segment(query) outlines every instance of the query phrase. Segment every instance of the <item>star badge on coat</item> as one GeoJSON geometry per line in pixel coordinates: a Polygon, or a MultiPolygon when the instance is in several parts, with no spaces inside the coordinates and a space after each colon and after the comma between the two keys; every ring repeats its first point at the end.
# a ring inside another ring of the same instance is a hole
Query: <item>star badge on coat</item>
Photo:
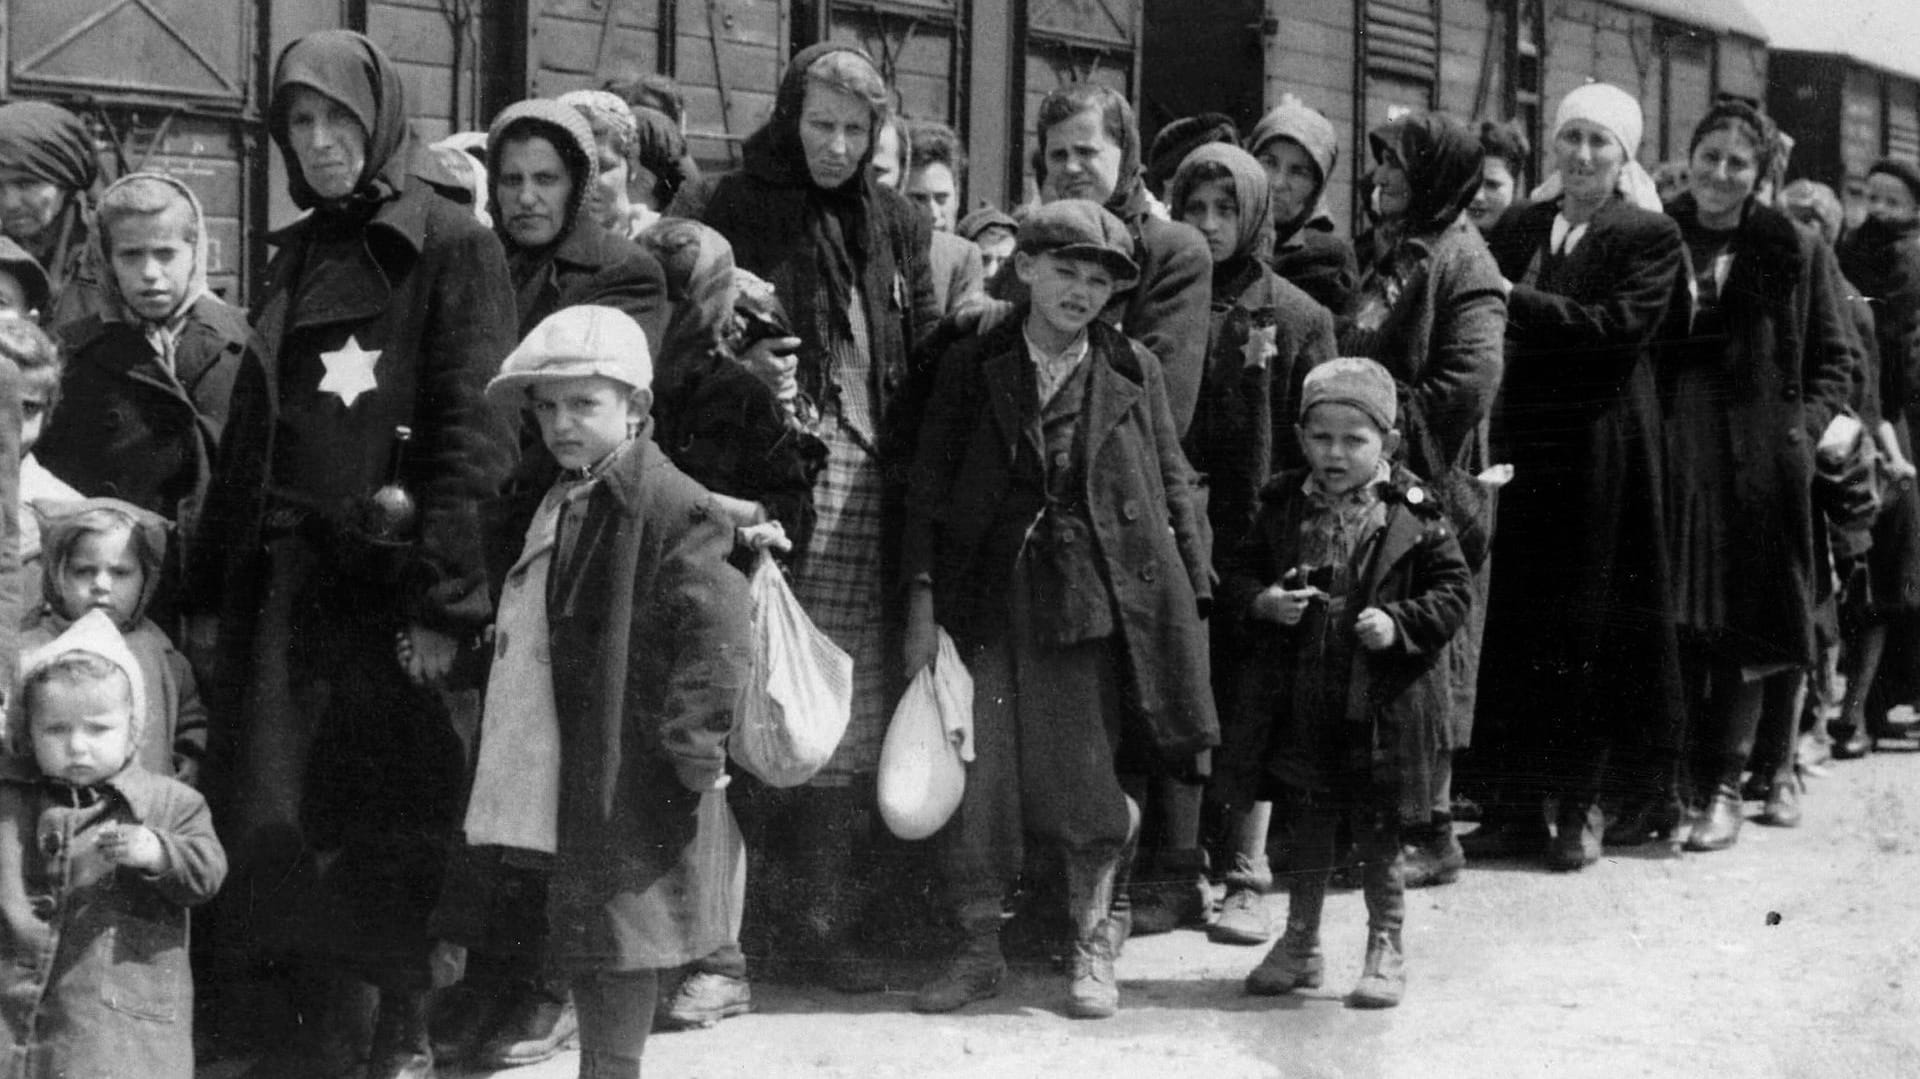
{"type": "Polygon", "coordinates": [[[1277,326],[1250,326],[1248,338],[1243,347],[1243,369],[1265,369],[1269,363],[1277,354],[1277,326]]]}
{"type": "Polygon", "coordinates": [[[384,350],[366,350],[358,342],[356,337],[351,336],[343,348],[320,353],[320,358],[327,371],[318,384],[320,392],[331,392],[338,396],[344,406],[350,408],[361,394],[376,389],[378,384],[373,370],[384,350]]]}

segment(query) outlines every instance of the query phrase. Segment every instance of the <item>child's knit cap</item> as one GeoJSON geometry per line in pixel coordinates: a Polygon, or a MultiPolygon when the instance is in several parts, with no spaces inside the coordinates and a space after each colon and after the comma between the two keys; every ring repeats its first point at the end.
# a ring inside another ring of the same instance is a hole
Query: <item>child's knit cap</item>
{"type": "Polygon", "coordinates": [[[990,228],[1003,228],[1010,234],[1018,234],[1021,224],[1012,216],[998,209],[992,208],[984,208],[972,212],[960,219],[955,229],[956,233],[967,240],[977,240],[981,233],[990,228]]]}
{"type": "Polygon", "coordinates": [[[1364,357],[1342,357],[1326,361],[1310,369],[1302,384],[1300,414],[1302,422],[1314,406],[1331,403],[1347,405],[1360,411],[1384,433],[1395,429],[1397,414],[1397,392],[1393,378],[1384,367],[1375,361],[1364,357]]]}
{"type": "Polygon", "coordinates": [[[1085,259],[1100,263],[1113,274],[1115,291],[1131,287],[1139,278],[1139,269],[1133,258],[1134,240],[1122,222],[1099,204],[1084,199],[1065,199],[1042,205],[1031,212],[1020,226],[1017,250],[1030,254],[1049,253],[1068,258],[1085,259]]]}
{"type": "Polygon", "coordinates": [[[631,317],[616,308],[594,305],[578,305],[562,309],[540,322],[503,362],[499,373],[487,386],[485,395],[499,407],[518,408],[525,404],[524,394],[536,382],[598,376],[628,385],[636,391],[650,389],[654,370],[645,333],[631,317]]]}

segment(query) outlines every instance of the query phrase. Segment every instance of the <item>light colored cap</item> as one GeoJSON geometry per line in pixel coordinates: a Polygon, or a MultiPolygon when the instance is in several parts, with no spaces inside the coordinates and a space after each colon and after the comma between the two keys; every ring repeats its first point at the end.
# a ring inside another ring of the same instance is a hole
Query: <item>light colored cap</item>
{"type": "Polygon", "coordinates": [[[616,308],[594,305],[580,305],[561,309],[538,324],[504,361],[498,375],[489,382],[485,395],[499,407],[518,407],[524,403],[524,394],[535,382],[598,376],[628,385],[636,390],[650,390],[654,366],[645,334],[632,318],[616,308]]]}

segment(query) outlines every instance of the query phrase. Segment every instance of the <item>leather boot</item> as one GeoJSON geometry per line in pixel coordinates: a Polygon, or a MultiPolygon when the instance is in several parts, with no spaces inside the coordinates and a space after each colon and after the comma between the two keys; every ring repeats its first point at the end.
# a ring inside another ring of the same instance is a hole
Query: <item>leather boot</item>
{"type": "Polygon", "coordinates": [[[1717,785],[1705,810],[1693,823],[1684,845],[1686,850],[1700,852],[1724,850],[1733,846],[1737,841],[1743,817],[1743,804],[1737,782],[1724,780],[1717,785]]]}
{"type": "Polygon", "coordinates": [[[1466,855],[1454,833],[1451,817],[1436,815],[1429,829],[1422,829],[1404,845],[1402,853],[1405,861],[1405,886],[1411,888],[1438,886],[1455,882],[1464,868],[1466,855]]]}
{"type": "Polygon", "coordinates": [[[997,900],[984,899],[970,901],[962,907],[960,920],[965,938],[959,951],[934,980],[922,986],[915,996],[912,1008],[917,1012],[931,1014],[952,1012],[970,1003],[997,995],[1007,968],[1000,946],[1001,909],[997,900]]]}
{"type": "Polygon", "coordinates": [[[1362,976],[1347,1001],[1350,1007],[1369,1009],[1397,1007],[1404,995],[1405,969],[1400,930],[1396,929],[1370,930],[1362,976]]]}
{"type": "Polygon", "coordinates": [[[293,988],[295,1010],[299,1017],[298,1033],[280,1048],[268,1052],[243,1074],[243,1079],[343,1079],[362,1076],[366,1064],[370,1017],[374,1006],[375,990],[365,982],[347,975],[315,972],[298,977],[293,988]]]}
{"type": "Polygon", "coordinates": [[[430,991],[382,989],[372,1043],[372,1052],[366,1073],[367,1079],[434,1079],[435,1071],[429,1028],[432,995],[430,991]]]}
{"type": "Polygon", "coordinates": [[[1760,822],[1777,827],[1791,828],[1799,826],[1802,820],[1801,803],[1802,784],[1796,772],[1790,768],[1775,776],[1768,792],[1763,811],[1759,818],[1760,822]]]}
{"type": "Polygon", "coordinates": [[[497,981],[483,984],[459,983],[437,994],[430,1022],[433,1053],[438,1064],[455,1064],[469,1060],[495,1031],[504,1015],[507,991],[497,981]]]}
{"type": "Polygon", "coordinates": [[[1286,930],[1264,959],[1245,979],[1245,990],[1252,995],[1282,995],[1299,988],[1318,988],[1324,979],[1324,958],[1320,948],[1319,933],[1327,886],[1324,878],[1304,874],[1291,881],[1286,930]]]}
{"type": "Polygon", "coordinates": [[[1118,1011],[1118,990],[1114,972],[1115,948],[1109,925],[1118,858],[1118,851],[1106,850],[1069,852],[1066,861],[1069,906],[1075,931],[1066,1014],[1074,1018],[1109,1018],[1118,1011]]]}
{"type": "Polygon", "coordinates": [[[1154,870],[1145,881],[1136,879],[1128,889],[1131,895],[1130,935],[1139,936],[1169,932],[1187,926],[1205,926],[1212,916],[1212,896],[1208,876],[1208,859],[1204,849],[1162,851],[1156,858],[1154,870]]]}
{"type": "Polygon", "coordinates": [[[1568,797],[1563,799],[1554,840],[1548,852],[1548,867],[1563,871],[1577,871],[1597,862],[1601,855],[1605,823],[1603,811],[1597,803],[1568,797]]]}
{"type": "Polygon", "coordinates": [[[524,1066],[542,1062],[578,1044],[578,1017],[565,984],[522,983],[505,1011],[497,1029],[476,1054],[476,1059],[487,1068],[500,1069],[524,1066]]]}

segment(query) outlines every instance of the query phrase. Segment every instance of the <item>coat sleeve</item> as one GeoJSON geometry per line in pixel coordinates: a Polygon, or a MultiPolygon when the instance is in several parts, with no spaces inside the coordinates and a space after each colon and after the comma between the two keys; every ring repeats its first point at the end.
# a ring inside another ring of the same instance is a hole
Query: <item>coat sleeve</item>
{"type": "Polygon", "coordinates": [[[672,309],[667,298],[664,270],[652,254],[636,252],[593,275],[574,304],[592,304],[617,308],[632,317],[642,328],[657,357],[664,345],[665,333],[672,309]]]}
{"type": "Polygon", "coordinates": [[[933,283],[931,251],[931,228],[923,216],[900,196],[893,195],[897,201],[895,217],[904,223],[908,257],[901,268],[907,294],[906,359],[912,359],[920,342],[932,338],[944,314],[937,302],[933,283]]]}
{"type": "Polygon", "coordinates": [[[1416,551],[1410,556],[1415,559],[1413,588],[1409,598],[1379,605],[1381,610],[1394,620],[1399,633],[1398,651],[1410,655],[1432,655],[1444,647],[1465,623],[1472,601],[1472,573],[1451,527],[1430,526],[1416,551]]]}
{"type": "Polygon", "coordinates": [[[984,294],[986,285],[983,258],[977,245],[967,242],[953,268],[948,294],[949,309],[963,298],[978,294],[984,294]]]}
{"type": "Polygon", "coordinates": [[[1402,385],[1403,427],[1411,438],[1428,440],[1443,461],[1452,461],[1492,409],[1502,376],[1507,307],[1499,289],[1498,274],[1490,255],[1449,259],[1439,267],[1449,279],[1438,283],[1436,312],[1427,363],[1414,380],[1402,385]]]}
{"type": "Polygon", "coordinates": [[[1802,390],[1809,447],[1816,443],[1834,417],[1847,408],[1852,400],[1855,381],[1866,364],[1865,356],[1851,328],[1851,317],[1845,309],[1837,261],[1825,241],[1802,238],[1802,256],[1807,268],[1808,293],[1802,364],[1802,390]]]}
{"type": "Polygon", "coordinates": [[[665,642],[634,637],[636,647],[672,646],[659,729],[660,742],[681,784],[690,791],[709,791],[726,769],[726,740],[733,726],[735,705],[747,677],[752,637],[747,580],[726,561],[734,545],[733,529],[723,511],[706,497],[684,510],[690,519],[663,554],[663,566],[653,595],[633,597],[635,619],[649,619],[650,605],[663,605],[671,632],[665,642]]]}
{"type": "Polygon", "coordinates": [[[482,625],[490,612],[479,540],[478,502],[493,495],[512,467],[515,442],[509,423],[485,401],[484,387],[514,346],[516,304],[500,242],[464,216],[460,227],[438,234],[445,247],[427,295],[415,437],[418,449],[409,468],[421,506],[420,561],[424,569],[424,590],[413,598],[416,620],[440,628],[462,632],[482,625]]]}
{"type": "Polygon", "coordinates": [[[1210,609],[1213,591],[1211,556],[1211,532],[1195,494],[1199,479],[1180,447],[1180,436],[1169,403],[1170,394],[1163,374],[1151,354],[1141,354],[1140,360],[1145,376],[1145,404],[1148,409],[1159,469],[1166,494],[1169,519],[1175,535],[1176,544],[1202,612],[1210,609]]]}
{"type": "Polygon", "coordinates": [[[165,661],[171,669],[171,676],[177,689],[172,752],[177,777],[192,786],[207,751],[209,717],[207,709],[202,700],[192,666],[180,652],[170,648],[165,652],[165,661]]]}
{"type": "Polygon", "coordinates": [[[1176,434],[1183,434],[1192,421],[1205,368],[1210,320],[1212,262],[1205,241],[1196,230],[1183,224],[1160,222],[1155,230],[1152,245],[1157,264],[1148,278],[1141,281],[1127,307],[1123,332],[1146,346],[1160,360],[1176,434]]]}
{"type": "Polygon", "coordinates": [[[979,418],[984,388],[980,372],[981,347],[973,339],[952,348],[937,362],[932,393],[927,398],[927,408],[918,427],[918,440],[908,478],[901,570],[903,582],[931,580],[935,562],[935,524],[948,500],[972,430],[979,418]]]}
{"type": "Polygon", "coordinates": [[[1508,315],[1516,330],[1535,341],[1548,340],[1575,350],[1639,345],[1652,337],[1661,326],[1685,260],[1685,248],[1677,224],[1670,218],[1648,214],[1636,226],[1609,237],[1589,235],[1586,242],[1606,242],[1610,245],[1606,278],[1614,284],[1604,298],[1589,303],[1515,282],[1508,298],[1508,315]]]}
{"type": "Polygon", "coordinates": [[[167,869],[144,877],[168,900],[183,907],[200,905],[214,898],[228,874],[226,853],[214,830],[212,818],[205,801],[198,793],[180,784],[170,783],[163,819],[144,822],[157,836],[168,861],[167,869]]]}

